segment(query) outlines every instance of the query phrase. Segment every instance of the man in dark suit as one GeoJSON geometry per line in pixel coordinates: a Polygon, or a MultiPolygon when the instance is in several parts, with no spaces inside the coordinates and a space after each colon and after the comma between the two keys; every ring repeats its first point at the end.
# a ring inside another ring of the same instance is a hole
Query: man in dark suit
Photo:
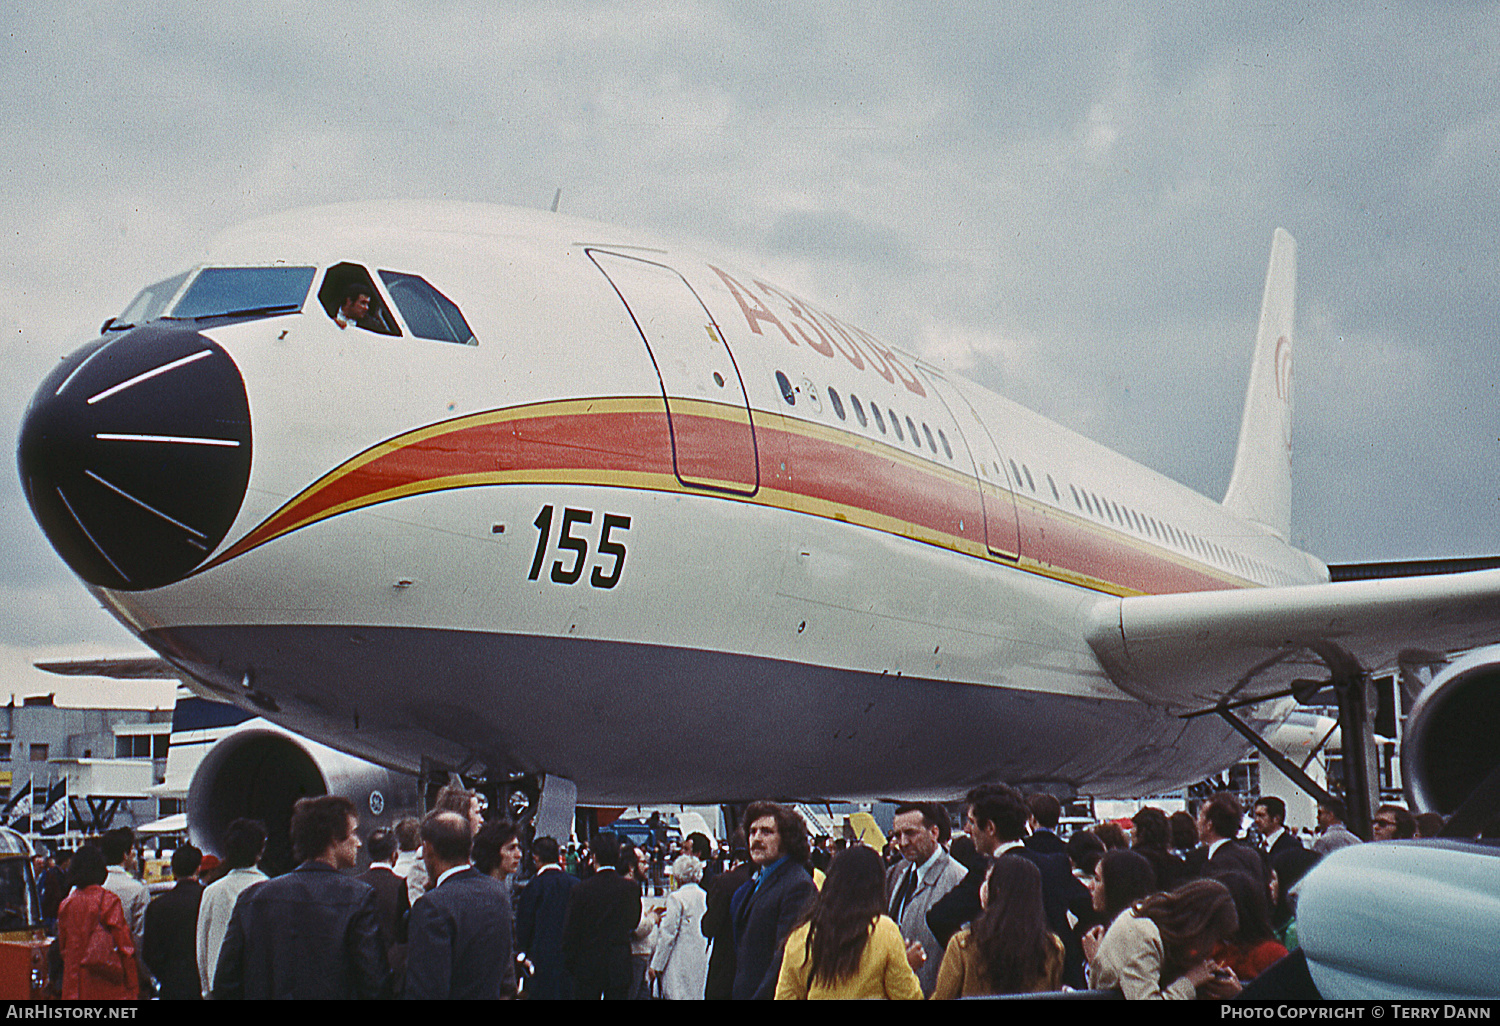
{"type": "Polygon", "coordinates": [[[431,813],[422,822],[423,858],[432,884],[411,909],[404,997],[408,1000],[493,999],[513,998],[516,991],[512,936],[512,915],[506,886],[469,866],[471,835],[469,821],[458,813],[438,810],[431,813]]]}
{"type": "Polygon", "coordinates": [[[302,862],[294,870],[245,890],[238,899],[219,956],[213,991],[215,999],[367,999],[388,996],[389,984],[385,950],[380,946],[376,894],[371,886],[340,871],[354,868],[359,847],[357,812],[351,802],[339,795],[300,799],[295,805],[290,829],[293,854],[302,862]]]}
{"type": "Polygon", "coordinates": [[[634,845],[622,845],[614,833],[600,833],[591,844],[595,873],[572,888],[564,921],[562,947],[565,968],[573,979],[575,1000],[627,999],[632,979],[630,940],[641,919],[641,892],[639,886],[620,872],[622,857],[628,866],[636,861],[634,845]]]}
{"type": "Polygon", "coordinates": [[[794,809],[761,800],[748,806],[743,820],[755,873],[735,893],[730,904],[737,956],[732,996],[735,1000],[770,999],[774,996],[784,943],[816,890],[806,867],[811,852],[806,824],[794,809]]]}
{"type": "Polygon", "coordinates": [[[400,993],[406,957],[407,917],[410,910],[406,880],[396,874],[393,869],[398,847],[395,835],[390,830],[378,829],[370,834],[365,844],[371,859],[370,868],[358,877],[376,890],[380,941],[387,953],[388,963],[393,975],[393,991],[400,993]]]}
{"type": "Polygon", "coordinates": [[[1197,820],[1201,847],[1195,850],[1189,862],[1189,871],[1197,869],[1195,875],[1209,878],[1233,871],[1242,871],[1265,887],[1268,877],[1265,861],[1255,848],[1237,839],[1243,815],[1242,807],[1232,794],[1221,792],[1213,795],[1200,807],[1197,820]]]}
{"type": "Polygon", "coordinates": [[[1061,855],[1066,853],[1066,845],[1058,836],[1056,831],[1061,815],[1061,804],[1055,796],[1043,793],[1029,795],[1026,800],[1030,813],[1031,834],[1023,840],[1030,850],[1043,854],[1061,855]]]}
{"type": "Polygon", "coordinates": [[[563,963],[563,927],[571,892],[579,883],[578,879],[564,871],[559,863],[560,846],[553,837],[540,837],[532,843],[532,855],[537,872],[518,898],[516,949],[525,955],[532,967],[532,974],[527,992],[529,999],[548,1000],[566,1000],[572,997],[572,981],[563,963]]]}
{"type": "Polygon", "coordinates": [[[707,886],[706,909],[701,922],[701,931],[712,942],[704,997],[711,1000],[728,1000],[732,998],[735,969],[735,942],[731,906],[734,894],[749,880],[751,872],[748,849],[742,833],[737,829],[730,845],[730,867],[715,876],[707,886]]]}
{"type": "Polygon", "coordinates": [[[1261,839],[1261,850],[1268,863],[1282,852],[1303,847],[1301,840],[1284,826],[1286,810],[1284,800],[1274,796],[1261,796],[1256,802],[1252,811],[1257,832],[1261,839]]]}
{"type": "Polygon", "coordinates": [[[172,890],[152,901],[145,913],[143,958],[158,982],[160,1000],[201,1000],[202,996],[198,975],[196,952],[197,920],[203,889],[197,875],[202,859],[202,851],[189,844],[177,848],[171,859],[173,877],[177,881],[172,890]]]}
{"type": "MultiPolygon", "coordinates": [[[[968,793],[965,828],[979,853],[984,856],[1015,855],[1035,863],[1042,877],[1044,910],[1049,928],[1065,944],[1064,983],[1080,988],[1084,985],[1082,949],[1076,932],[1067,921],[1070,909],[1081,920],[1087,920],[1093,906],[1086,887],[1073,876],[1067,856],[1044,854],[1028,849],[1023,842],[1031,810],[1018,792],[1004,784],[981,785],[968,793]]],[[[988,864],[980,864],[928,911],[928,924],[942,950],[951,936],[965,923],[972,921],[981,911],[980,890],[988,864]]]]}

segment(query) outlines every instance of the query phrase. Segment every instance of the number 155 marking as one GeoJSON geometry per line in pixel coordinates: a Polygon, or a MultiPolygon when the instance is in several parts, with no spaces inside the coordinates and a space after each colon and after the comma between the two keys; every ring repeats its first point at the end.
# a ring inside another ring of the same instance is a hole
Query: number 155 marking
{"type": "MultiPolygon", "coordinates": [[[[573,553],[571,566],[566,566],[563,558],[554,561],[549,575],[554,583],[569,585],[579,582],[588,559],[589,544],[587,539],[573,535],[574,526],[592,524],[594,517],[593,511],[565,507],[555,548],[573,553]]],[[[604,573],[603,562],[593,567],[589,583],[595,588],[610,589],[618,583],[626,556],[626,546],[621,542],[611,539],[611,532],[629,530],[631,517],[605,513],[603,517],[597,549],[601,555],[613,557],[613,563],[608,574],[604,573]]],[[[528,579],[534,581],[539,579],[550,537],[554,508],[550,503],[542,508],[533,524],[540,532],[528,579]]]]}

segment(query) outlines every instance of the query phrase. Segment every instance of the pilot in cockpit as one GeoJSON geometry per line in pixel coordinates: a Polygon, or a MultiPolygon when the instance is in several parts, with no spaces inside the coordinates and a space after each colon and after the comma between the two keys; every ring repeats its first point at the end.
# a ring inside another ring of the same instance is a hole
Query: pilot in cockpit
{"type": "Polygon", "coordinates": [[[369,286],[357,282],[352,284],[345,290],[340,307],[333,316],[340,329],[344,329],[352,325],[359,326],[359,322],[369,316],[373,295],[369,286]]]}

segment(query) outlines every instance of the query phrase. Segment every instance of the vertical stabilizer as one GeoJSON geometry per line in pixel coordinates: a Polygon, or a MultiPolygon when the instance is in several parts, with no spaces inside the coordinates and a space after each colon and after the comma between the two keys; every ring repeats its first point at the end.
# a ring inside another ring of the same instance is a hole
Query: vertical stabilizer
{"type": "Polygon", "coordinates": [[[1232,513],[1265,526],[1283,540],[1290,538],[1291,398],[1296,280],[1296,243],[1291,235],[1279,227],[1274,234],[1253,360],[1233,474],[1222,504],[1232,513]]]}

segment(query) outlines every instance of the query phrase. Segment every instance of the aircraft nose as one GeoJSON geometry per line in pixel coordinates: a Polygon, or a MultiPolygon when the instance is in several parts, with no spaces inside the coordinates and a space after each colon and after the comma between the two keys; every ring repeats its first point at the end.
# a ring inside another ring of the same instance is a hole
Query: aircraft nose
{"type": "Polygon", "coordinates": [[[229,530],[244,498],[251,465],[251,429],[247,396],[240,372],[224,348],[190,328],[156,323],[101,338],[67,356],[39,387],[24,417],[18,448],[19,474],[32,511],[50,542],[75,573],[91,584],[116,590],[144,590],[179,581],[205,560],[229,530]]]}

